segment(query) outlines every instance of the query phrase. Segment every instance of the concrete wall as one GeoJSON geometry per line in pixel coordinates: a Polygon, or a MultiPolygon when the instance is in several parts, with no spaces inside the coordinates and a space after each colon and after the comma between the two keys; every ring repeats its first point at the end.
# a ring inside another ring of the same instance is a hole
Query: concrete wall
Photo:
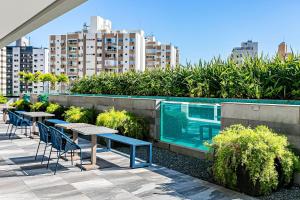
{"type": "MultiPolygon", "coordinates": [[[[160,110],[159,106],[161,100],[153,99],[131,98],[104,97],[96,96],[79,96],[73,95],[75,96],[65,95],[49,95],[49,102],[54,102],[64,106],[76,106],[90,108],[94,107],[97,111],[103,111],[113,107],[118,110],[126,110],[140,116],[144,117],[150,124],[150,133],[151,137],[155,139],[159,139],[159,130],[160,114],[159,110],[160,110]]],[[[31,93],[31,102],[37,102],[37,95],[31,93]]]]}
{"type": "Polygon", "coordinates": [[[255,104],[249,103],[223,103],[222,106],[221,117],[221,121],[222,129],[231,125],[236,124],[242,124],[246,126],[254,127],[260,125],[266,125],[272,129],[276,132],[286,135],[290,143],[300,152],[300,106],[294,105],[255,104]]]}

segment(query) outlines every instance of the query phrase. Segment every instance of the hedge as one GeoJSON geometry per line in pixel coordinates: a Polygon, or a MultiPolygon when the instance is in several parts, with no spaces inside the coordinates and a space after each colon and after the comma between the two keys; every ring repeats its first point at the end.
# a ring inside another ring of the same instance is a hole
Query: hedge
{"type": "Polygon", "coordinates": [[[88,94],[103,94],[126,95],[157,96],[201,97],[220,98],[238,98],[261,99],[300,99],[300,65],[299,56],[290,56],[285,60],[281,60],[277,58],[270,59],[266,58],[247,59],[243,65],[239,65],[229,60],[214,59],[209,62],[179,67],[174,69],[160,70],[160,69],[142,72],[131,72],[117,74],[115,73],[104,72],[96,76],[82,78],[74,82],[71,90],[73,93],[88,94]]]}

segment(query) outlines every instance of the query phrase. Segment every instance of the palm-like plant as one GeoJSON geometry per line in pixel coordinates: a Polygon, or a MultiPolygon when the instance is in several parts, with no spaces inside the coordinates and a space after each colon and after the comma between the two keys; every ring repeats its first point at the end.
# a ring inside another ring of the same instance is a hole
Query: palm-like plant
{"type": "Polygon", "coordinates": [[[65,91],[65,84],[70,82],[69,81],[69,80],[68,76],[64,74],[61,74],[56,76],[57,77],[57,81],[60,85],[60,92],[63,93],[61,92],[65,91]]]}
{"type": "Polygon", "coordinates": [[[50,91],[50,84],[51,82],[51,87],[55,86],[56,80],[57,82],[56,76],[50,73],[44,73],[46,74],[42,74],[39,76],[39,80],[43,83],[43,89],[45,92],[45,84],[47,81],[48,85],[48,89],[47,93],[51,92],[50,91]]]}

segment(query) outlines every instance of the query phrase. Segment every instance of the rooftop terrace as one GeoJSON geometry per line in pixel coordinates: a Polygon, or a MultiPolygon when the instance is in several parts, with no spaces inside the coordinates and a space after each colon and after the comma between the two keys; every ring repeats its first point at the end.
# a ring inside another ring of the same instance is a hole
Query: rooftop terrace
{"type": "MultiPolygon", "coordinates": [[[[61,161],[56,175],[53,175],[55,160],[51,160],[49,169],[40,164],[41,156],[36,160],[34,158],[39,139],[30,139],[26,137],[18,130],[17,135],[18,137],[11,140],[5,134],[7,125],[0,121],[0,199],[31,199],[94,199],[212,199],[255,199],[250,197],[192,177],[167,168],[155,165],[145,168],[132,169],[128,167],[129,160],[128,156],[116,151],[97,153],[97,164],[99,169],[88,171],[81,171],[78,167],[71,165],[71,161],[61,161]]],[[[89,148],[89,142],[80,139],[80,144],[84,144],[84,147],[89,148]]],[[[83,157],[89,157],[86,151],[83,157]]],[[[2,120],[2,113],[0,117],[2,120]]]]}

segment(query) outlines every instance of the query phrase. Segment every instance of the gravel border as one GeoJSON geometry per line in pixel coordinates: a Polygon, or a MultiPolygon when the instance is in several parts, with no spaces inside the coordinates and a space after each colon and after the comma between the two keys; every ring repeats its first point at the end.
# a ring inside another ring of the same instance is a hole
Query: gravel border
{"type": "MultiPolygon", "coordinates": [[[[175,153],[168,150],[156,147],[153,147],[152,155],[153,159],[153,163],[157,164],[161,166],[166,167],[191,176],[216,184],[213,179],[211,174],[209,173],[209,169],[212,165],[212,162],[206,159],[201,159],[175,153]]],[[[259,197],[255,197],[262,200],[300,200],[300,186],[293,186],[289,188],[283,188],[275,192],[270,195],[259,197]]],[[[137,157],[142,159],[146,159],[146,150],[143,148],[137,148],[137,157]]],[[[115,149],[119,151],[124,153],[129,154],[129,147],[121,147],[115,147],[115,149]]]]}

